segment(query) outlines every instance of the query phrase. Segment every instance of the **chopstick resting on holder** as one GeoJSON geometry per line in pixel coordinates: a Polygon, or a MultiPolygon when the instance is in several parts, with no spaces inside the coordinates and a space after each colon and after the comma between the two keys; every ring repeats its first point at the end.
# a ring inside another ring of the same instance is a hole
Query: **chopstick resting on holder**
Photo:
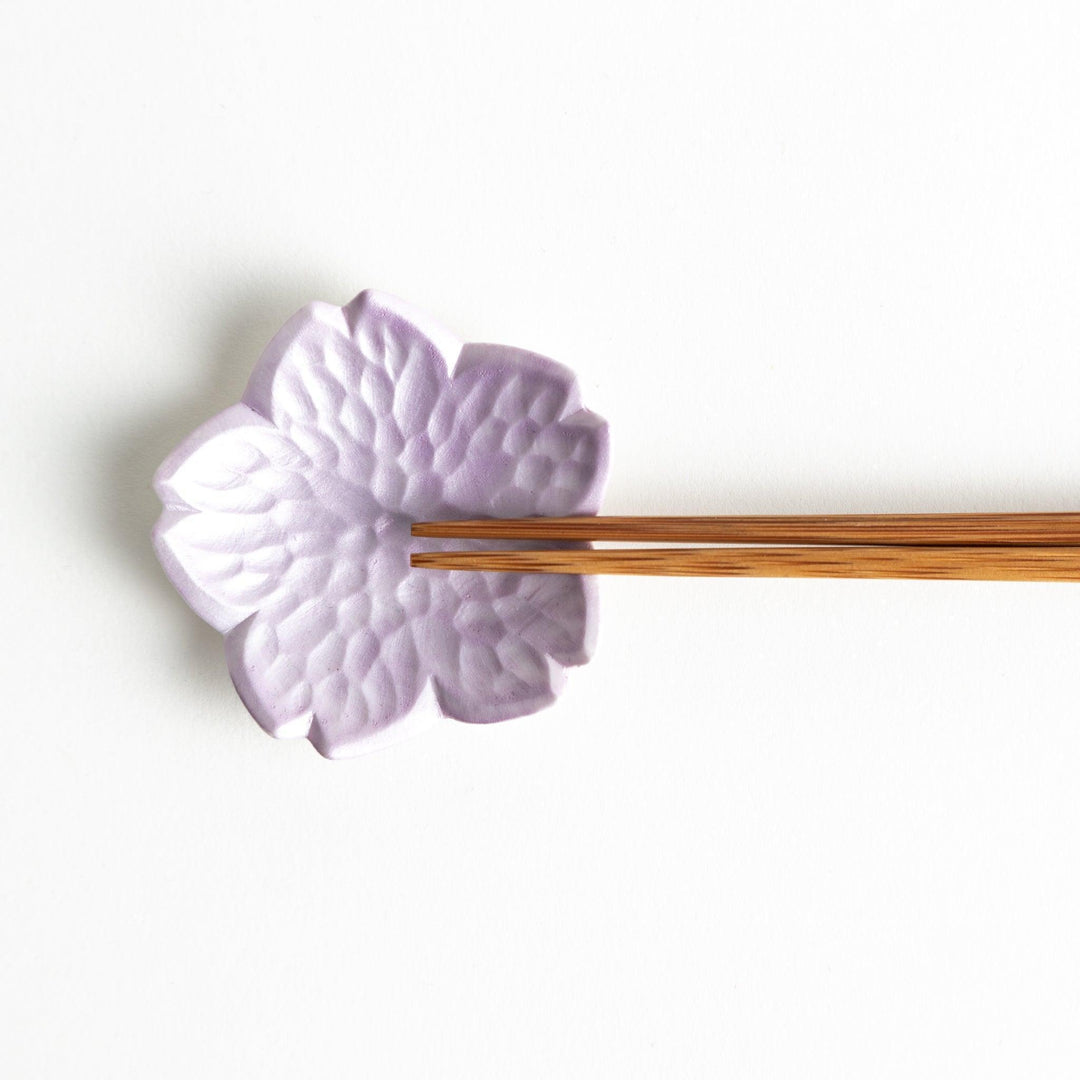
{"type": "Polygon", "coordinates": [[[411,533],[418,537],[516,541],[600,541],[775,545],[779,546],[617,549],[561,549],[423,552],[412,555],[411,565],[430,569],[546,573],[745,577],[903,578],[954,580],[1080,581],[1080,514],[1073,513],[676,517],[595,517],[487,519],[415,523],[411,533]]]}

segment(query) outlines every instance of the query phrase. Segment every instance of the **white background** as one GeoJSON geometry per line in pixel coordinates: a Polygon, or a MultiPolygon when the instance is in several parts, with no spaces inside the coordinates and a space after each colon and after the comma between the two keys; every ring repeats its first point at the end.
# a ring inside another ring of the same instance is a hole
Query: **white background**
{"type": "Polygon", "coordinates": [[[598,655],[547,713],[485,729],[453,724],[369,759],[329,764],[304,743],[275,743],[249,719],[230,686],[219,640],[174,595],[150,552],[153,468],[193,426],[237,399],[262,345],[294,310],[314,298],[342,303],[368,285],[404,296],[469,340],[498,340],[550,354],[578,370],[587,400],[613,427],[613,469],[605,510],[624,513],[1080,509],[1080,11],[1071,3],[314,3],[9,3],[0,8],[2,367],[0,878],[0,1071],[10,1077],[659,1077],[1076,1076],[1080,1066],[1080,587],[1069,585],[605,580],[598,655]]]}

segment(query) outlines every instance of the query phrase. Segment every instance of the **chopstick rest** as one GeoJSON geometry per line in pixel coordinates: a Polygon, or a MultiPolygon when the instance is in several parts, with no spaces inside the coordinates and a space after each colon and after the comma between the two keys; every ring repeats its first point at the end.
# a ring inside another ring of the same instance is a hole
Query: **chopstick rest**
{"type": "MultiPolygon", "coordinates": [[[[565,670],[590,659],[596,632],[595,583],[582,575],[434,573],[410,566],[410,555],[447,549],[449,541],[412,537],[411,524],[422,519],[594,514],[599,506],[608,466],[607,424],[582,406],[574,373],[543,356],[507,346],[464,343],[430,319],[388,295],[367,291],[342,307],[314,302],[289,320],[261,356],[240,401],[195,430],[162,464],[153,481],[164,508],[154,530],[154,548],[167,575],[191,609],[223,634],[227,667],[241,699],[260,726],[276,737],[307,737],[325,757],[347,756],[386,745],[442,717],[483,724],[525,715],[552,703],[564,684],[565,670]]],[[[572,541],[546,541],[544,547],[573,547],[572,541]]]]}

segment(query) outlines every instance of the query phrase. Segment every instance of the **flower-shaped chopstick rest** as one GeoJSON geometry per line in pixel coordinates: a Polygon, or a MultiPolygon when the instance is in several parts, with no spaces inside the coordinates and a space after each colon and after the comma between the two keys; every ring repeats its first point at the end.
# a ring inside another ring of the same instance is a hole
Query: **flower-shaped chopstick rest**
{"type": "Polygon", "coordinates": [[[240,401],[195,430],[162,464],[154,481],[164,509],[154,531],[155,548],[167,575],[193,610],[223,634],[228,668],[241,699],[262,728],[278,737],[306,736],[324,756],[344,756],[380,746],[440,716],[481,724],[521,716],[551,704],[563,685],[566,668],[589,660],[596,629],[594,582],[581,576],[445,572],[409,568],[411,553],[442,549],[448,542],[410,536],[414,520],[597,513],[608,463],[607,424],[582,406],[573,372],[544,357],[510,347],[462,342],[391,296],[366,291],[342,308],[316,302],[296,314],[270,342],[240,401]]]}

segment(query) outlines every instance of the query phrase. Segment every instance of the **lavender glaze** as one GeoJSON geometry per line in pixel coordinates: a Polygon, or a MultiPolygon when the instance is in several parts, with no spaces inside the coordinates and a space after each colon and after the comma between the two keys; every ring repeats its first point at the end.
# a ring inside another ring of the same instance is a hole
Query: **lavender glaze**
{"type": "Polygon", "coordinates": [[[597,513],[608,468],[606,422],[582,407],[573,372],[544,357],[506,346],[461,343],[440,327],[392,297],[366,290],[343,308],[316,302],[297,313],[269,343],[240,401],[200,427],[165,460],[154,478],[164,509],[154,531],[154,544],[165,572],[192,609],[223,634],[230,675],[246,707],[266,732],[279,737],[306,737],[327,757],[347,756],[387,744],[441,716],[485,724],[531,713],[551,703],[564,685],[565,669],[590,659],[596,631],[594,582],[577,576],[488,574],[410,569],[410,553],[468,544],[410,537],[412,521],[439,518],[597,513]]]}

